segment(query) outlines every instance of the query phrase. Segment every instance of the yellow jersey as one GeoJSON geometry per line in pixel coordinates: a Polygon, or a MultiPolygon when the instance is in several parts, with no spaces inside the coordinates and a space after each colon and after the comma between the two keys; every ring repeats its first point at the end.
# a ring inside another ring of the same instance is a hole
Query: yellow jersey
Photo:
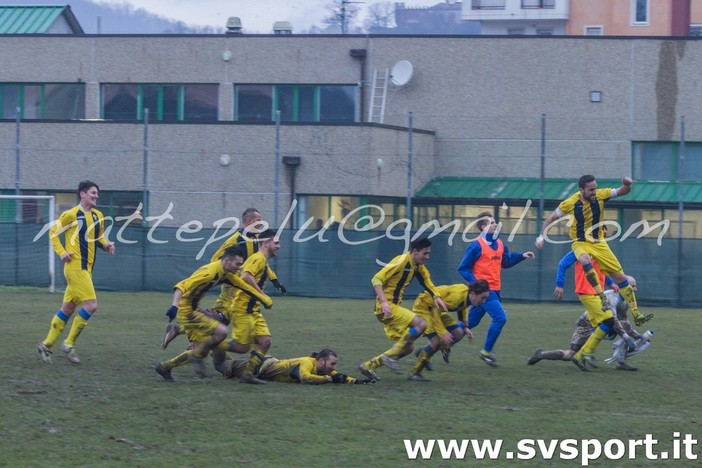
{"type": "MultiPolygon", "coordinates": [[[[219,260],[226,249],[232,246],[238,246],[244,255],[244,260],[246,260],[252,255],[257,252],[259,248],[258,241],[256,234],[248,232],[244,232],[244,229],[238,229],[235,233],[226,240],[216,251],[211,258],[211,262],[219,260]]],[[[272,281],[277,279],[277,276],[273,270],[269,267],[267,267],[268,278],[272,281]]]]}
{"type": "Polygon", "coordinates": [[[65,270],[85,270],[92,272],[97,247],[105,250],[108,244],[104,236],[103,214],[95,208],[85,211],[79,205],[62,213],[52,227],[49,234],[51,243],[58,257],[67,252],[72,254],[71,260],[63,265],[65,270]],[[64,234],[65,246],[61,243],[60,235],[64,234]]]}
{"type": "Polygon", "coordinates": [[[558,207],[563,215],[573,215],[573,221],[569,230],[569,236],[573,241],[596,242],[604,239],[605,235],[602,226],[604,219],[604,203],[612,197],[613,188],[605,188],[601,189],[597,189],[595,195],[595,201],[583,201],[580,196],[580,191],[561,202],[558,207]],[[596,226],[594,230],[592,226],[596,226]]]}
{"type": "MultiPolygon", "coordinates": [[[[267,259],[262,252],[258,251],[249,257],[244,263],[241,269],[241,273],[247,272],[253,276],[260,289],[263,291],[266,282],[268,269],[267,264],[267,259]]],[[[253,297],[242,290],[237,290],[232,303],[232,309],[236,311],[244,311],[248,313],[252,313],[260,310],[258,298],[253,297]]]]}
{"type": "MultiPolygon", "coordinates": [[[[430,276],[428,269],[422,264],[418,264],[412,261],[409,251],[394,258],[373,277],[372,284],[377,284],[381,282],[387,301],[400,306],[405,291],[412,279],[416,277],[425,291],[427,291],[432,297],[437,296],[436,288],[432,282],[430,276]]],[[[378,309],[381,306],[380,299],[376,299],[376,305],[378,309]]]]}
{"type": "Polygon", "coordinates": [[[179,306],[179,314],[182,308],[184,311],[197,309],[202,299],[207,292],[216,286],[222,284],[228,284],[237,288],[237,293],[241,293],[251,298],[255,298],[268,306],[272,305],[272,300],[267,296],[258,292],[236,274],[224,270],[220,260],[201,266],[187,278],[174,285],[174,289],[178,289],[182,292],[182,296],[179,306]]]}

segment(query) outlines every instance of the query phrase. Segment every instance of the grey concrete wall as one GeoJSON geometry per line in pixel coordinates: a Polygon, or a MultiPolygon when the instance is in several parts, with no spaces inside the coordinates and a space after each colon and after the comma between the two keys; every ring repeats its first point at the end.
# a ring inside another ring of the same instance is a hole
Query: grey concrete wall
{"type": "MultiPolygon", "coordinates": [[[[350,49],[367,48],[366,81],[374,69],[390,68],[401,59],[413,62],[413,79],[404,87],[389,86],[384,123],[404,128],[412,111],[415,128],[435,132],[414,134],[415,190],[436,176],[538,177],[542,113],[546,115],[546,177],[575,177],[591,171],[601,178],[617,178],[631,173],[631,141],[678,141],[680,117],[686,116],[686,139],[702,142],[702,42],[694,39],[551,37],[468,37],[252,36],[86,36],[82,37],[0,36],[0,82],[87,82],[86,117],[98,117],[99,82],[220,83],[220,118],[232,119],[231,83],[359,83],[362,63],[348,54],[350,49]],[[588,96],[593,89],[603,93],[602,103],[591,103],[588,96]],[[222,58],[225,51],[232,52],[229,61],[222,58]]],[[[205,221],[253,204],[272,212],[274,127],[269,125],[205,124],[152,124],[150,128],[152,209],[161,209],[174,199],[187,212],[201,210],[205,221]],[[219,163],[220,154],[230,154],[233,163],[223,168],[219,163]]],[[[314,194],[359,194],[405,196],[408,141],[405,129],[356,126],[284,125],[281,130],[281,154],[302,156],[302,165],[297,172],[297,192],[314,194]],[[379,173],[375,161],[385,161],[379,173]]],[[[142,190],[143,173],[143,129],[140,124],[27,122],[22,124],[22,188],[73,190],[77,179],[88,177],[98,180],[104,190],[142,190]]],[[[0,122],[0,187],[14,188],[14,122],[0,122]]],[[[287,206],[289,176],[285,169],[281,170],[280,206],[287,206]]],[[[365,83],[365,119],[371,83],[365,83]]]]}
{"type": "MultiPolygon", "coordinates": [[[[229,123],[212,125],[150,124],[148,132],[148,151],[150,214],[163,214],[173,202],[170,224],[196,219],[208,224],[223,217],[238,216],[249,206],[255,206],[272,216],[275,205],[275,125],[240,125],[229,123]],[[226,153],[231,163],[224,167],[219,160],[226,153]]],[[[144,189],[144,125],[100,122],[52,123],[24,121],[20,127],[20,187],[24,190],[74,191],[78,180],[91,179],[99,183],[102,190],[123,190],[140,191],[144,189]]],[[[407,184],[408,132],[400,130],[365,126],[282,126],[280,138],[280,156],[292,155],[302,157],[296,176],[296,192],[307,194],[381,195],[405,197],[407,184]],[[377,172],[377,158],[384,160],[382,171],[377,172]]],[[[416,191],[434,176],[434,135],[418,132],[413,134],[413,185],[416,191]]],[[[15,123],[0,123],[0,187],[15,188],[15,123]]],[[[290,170],[280,165],[278,190],[281,218],[290,203],[290,170]]]]}

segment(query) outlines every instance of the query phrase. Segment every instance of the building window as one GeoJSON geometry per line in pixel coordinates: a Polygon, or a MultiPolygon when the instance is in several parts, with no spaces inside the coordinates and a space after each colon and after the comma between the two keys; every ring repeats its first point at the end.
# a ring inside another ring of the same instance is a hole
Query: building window
{"type": "Polygon", "coordinates": [[[109,120],[142,120],[144,116],[144,110],[149,108],[149,119],[153,121],[210,121],[217,120],[218,112],[218,85],[214,84],[136,84],[117,83],[113,84],[103,84],[101,93],[102,103],[102,118],[109,120]]]}
{"type": "Polygon", "coordinates": [[[585,29],[584,34],[587,36],[602,36],[603,34],[603,27],[601,26],[586,26],[585,29]]]}
{"type": "Polygon", "coordinates": [[[493,9],[505,9],[506,0],[472,0],[471,8],[474,10],[493,9]]]}
{"type": "Polygon", "coordinates": [[[649,0],[632,0],[632,10],[633,24],[648,24],[649,12],[649,0]]]}
{"type": "Polygon", "coordinates": [[[19,107],[19,118],[24,119],[44,119],[73,120],[85,118],[85,85],[81,83],[0,83],[0,119],[13,119],[17,117],[17,111],[19,107]]]}
{"type": "Polygon", "coordinates": [[[273,120],[273,86],[269,85],[247,85],[243,86],[237,86],[235,90],[235,120],[246,121],[258,121],[269,122],[273,120]]]}
{"type": "Polygon", "coordinates": [[[536,31],[536,35],[545,36],[549,36],[553,35],[553,28],[537,28],[536,31]]]}
{"type": "Polygon", "coordinates": [[[702,24],[691,24],[689,28],[689,35],[698,37],[702,36],[702,24]]]}
{"type": "Polygon", "coordinates": [[[556,0],[521,0],[521,9],[554,9],[556,0]]]}
{"type": "Polygon", "coordinates": [[[356,120],[355,116],[356,86],[329,86],[320,86],[320,105],[319,118],[320,122],[353,122],[356,120]]]}
{"type": "Polygon", "coordinates": [[[671,181],[684,180],[695,181],[702,180],[702,142],[686,142],[684,160],[682,161],[683,167],[679,167],[680,163],[680,144],[676,142],[634,142],[633,147],[633,166],[635,179],[657,181],[671,181]]]}
{"type": "Polygon", "coordinates": [[[278,109],[281,113],[281,121],[288,122],[354,122],[356,114],[356,85],[284,85],[236,85],[235,90],[235,120],[246,122],[270,122],[275,120],[275,114],[278,109]]]}
{"type": "Polygon", "coordinates": [[[276,108],[281,111],[281,121],[292,122],[311,122],[318,121],[318,102],[319,98],[318,91],[318,87],[308,86],[282,86],[275,86],[275,100],[277,104],[276,108]]]}
{"type": "Polygon", "coordinates": [[[525,33],[525,29],[523,28],[508,28],[507,31],[507,35],[524,35],[525,33]]]}

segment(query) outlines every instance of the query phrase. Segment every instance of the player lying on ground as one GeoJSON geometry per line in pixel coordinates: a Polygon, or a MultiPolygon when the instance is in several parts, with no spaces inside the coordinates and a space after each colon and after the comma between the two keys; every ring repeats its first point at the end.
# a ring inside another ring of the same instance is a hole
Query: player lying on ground
{"type": "Polygon", "coordinates": [[[229,360],[225,361],[222,367],[224,376],[228,378],[240,378],[246,371],[247,366],[251,360],[255,361],[254,376],[261,380],[289,383],[318,384],[334,383],[341,384],[360,384],[373,383],[373,379],[357,379],[337,371],[338,358],[337,353],[330,349],[323,349],[318,352],[313,353],[309,356],[290,359],[278,359],[271,356],[264,356],[254,349],[251,353],[251,359],[229,360]]]}

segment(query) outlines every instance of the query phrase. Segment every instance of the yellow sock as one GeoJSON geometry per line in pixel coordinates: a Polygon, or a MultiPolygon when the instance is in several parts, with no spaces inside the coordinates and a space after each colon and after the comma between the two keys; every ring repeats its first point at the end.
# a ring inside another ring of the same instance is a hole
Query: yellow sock
{"type": "Polygon", "coordinates": [[[59,308],[59,310],[52,319],[50,329],[47,336],[43,342],[43,344],[49,348],[51,348],[59,337],[64,329],[68,320],[68,316],[67,318],[59,308]]]}
{"type": "Polygon", "coordinates": [[[400,340],[396,341],[394,345],[390,349],[383,354],[394,359],[399,359],[407,354],[407,349],[412,349],[407,345],[411,345],[417,337],[408,331],[400,340]]]}
{"type": "Polygon", "coordinates": [[[381,355],[379,355],[363,363],[363,366],[370,370],[376,369],[382,366],[381,355]]]}
{"type": "Polygon", "coordinates": [[[413,367],[412,366],[411,374],[420,374],[426,365],[429,360],[429,356],[424,349],[421,349],[418,357],[413,367]]]}
{"type": "Polygon", "coordinates": [[[639,315],[635,293],[631,285],[627,285],[626,287],[620,288],[619,292],[621,296],[625,299],[633,316],[635,317],[639,315]]]}
{"type": "Polygon", "coordinates": [[[245,370],[244,370],[243,374],[247,375],[257,373],[257,372],[265,358],[264,354],[256,350],[252,350],[245,370]]]}
{"type": "Polygon", "coordinates": [[[601,341],[607,334],[599,327],[597,327],[592,335],[591,335],[578,353],[579,357],[582,357],[583,354],[592,354],[595,350],[601,341]]]}
{"type": "Polygon", "coordinates": [[[162,362],[161,365],[167,368],[173,368],[181,366],[187,364],[189,361],[189,356],[193,353],[190,351],[186,351],[169,360],[162,362]]]}
{"type": "Polygon", "coordinates": [[[397,359],[402,356],[406,345],[405,341],[400,340],[394,344],[391,348],[384,353],[385,355],[394,359],[397,359]]]}
{"type": "Polygon", "coordinates": [[[70,347],[74,346],[76,340],[83,330],[91,316],[85,309],[81,308],[81,310],[75,316],[68,336],[64,342],[65,345],[70,347]]]}

